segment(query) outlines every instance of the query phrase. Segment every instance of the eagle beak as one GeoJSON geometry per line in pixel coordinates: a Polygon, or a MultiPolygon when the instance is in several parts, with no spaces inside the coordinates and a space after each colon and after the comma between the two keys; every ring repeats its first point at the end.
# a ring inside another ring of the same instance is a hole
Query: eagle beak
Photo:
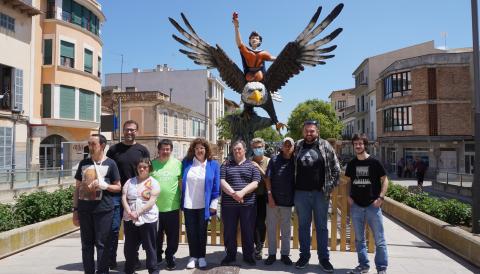
{"type": "Polygon", "coordinates": [[[248,99],[252,100],[258,104],[261,100],[263,96],[262,95],[260,91],[258,90],[254,90],[248,98],[248,99]]]}

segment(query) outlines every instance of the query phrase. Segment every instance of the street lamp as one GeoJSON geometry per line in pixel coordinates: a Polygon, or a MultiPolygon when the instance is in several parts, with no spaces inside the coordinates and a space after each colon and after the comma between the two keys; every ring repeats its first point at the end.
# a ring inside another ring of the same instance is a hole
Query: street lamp
{"type": "Polygon", "coordinates": [[[12,109],[11,112],[11,120],[13,121],[12,140],[12,146],[11,165],[11,175],[12,173],[11,180],[11,188],[12,190],[14,185],[15,179],[15,174],[16,164],[15,160],[16,148],[16,122],[19,120],[21,111],[17,109],[12,109]]]}
{"type": "Polygon", "coordinates": [[[473,47],[474,86],[475,102],[475,155],[476,159],[474,165],[474,178],[472,188],[472,233],[480,233],[480,178],[479,174],[480,166],[480,162],[478,158],[480,158],[480,79],[479,75],[480,71],[479,64],[479,43],[478,20],[478,9],[477,0],[471,0],[472,25],[473,47]]]}

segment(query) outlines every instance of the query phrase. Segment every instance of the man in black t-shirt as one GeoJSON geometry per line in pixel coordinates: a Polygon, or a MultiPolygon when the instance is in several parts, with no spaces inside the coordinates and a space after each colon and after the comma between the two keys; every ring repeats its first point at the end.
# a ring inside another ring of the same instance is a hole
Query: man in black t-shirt
{"type": "Polygon", "coordinates": [[[300,259],[296,262],[295,267],[301,269],[305,268],[309,261],[311,254],[310,255],[311,236],[310,232],[313,212],[316,227],[317,245],[317,253],[320,263],[321,268],[326,272],[332,273],[334,269],[329,259],[328,240],[328,230],[327,225],[330,194],[333,189],[338,183],[340,168],[339,162],[331,145],[326,141],[319,137],[318,123],[315,121],[305,121],[303,128],[303,139],[297,142],[294,155],[296,167],[295,174],[295,194],[294,201],[299,223],[300,259]]]}
{"type": "Polygon", "coordinates": [[[97,253],[97,273],[108,273],[108,264],[110,249],[109,235],[112,221],[114,208],[113,195],[121,191],[119,172],[114,161],[104,156],[104,149],[106,145],[106,139],[103,135],[95,134],[89,138],[88,144],[91,157],[81,161],[75,174],[76,184],[73,200],[73,224],[80,227],[82,250],[82,260],[85,273],[95,274],[94,247],[96,247],[97,253]]]}
{"type": "Polygon", "coordinates": [[[368,140],[366,136],[355,134],[352,139],[352,142],[356,156],[347,166],[346,173],[350,187],[350,195],[348,198],[348,202],[351,207],[351,217],[356,236],[355,241],[359,265],[348,273],[367,273],[370,267],[368,257],[366,246],[365,231],[365,224],[367,222],[373,233],[376,246],[375,263],[378,273],[385,273],[388,265],[388,258],[383,226],[383,217],[381,207],[388,188],[388,179],[385,171],[381,163],[369,155],[366,151],[368,140]]]}
{"type": "MultiPolygon", "coordinates": [[[[107,152],[107,156],[115,161],[118,167],[120,174],[122,188],[127,180],[137,175],[137,165],[141,158],[150,158],[150,154],[146,147],[140,144],[136,143],[135,139],[138,131],[138,123],[133,120],[128,120],[123,125],[123,134],[124,138],[123,141],[112,146],[110,148],[107,152]]],[[[116,259],[118,243],[118,238],[121,221],[123,214],[123,208],[121,204],[121,192],[113,197],[114,205],[115,205],[114,214],[112,225],[111,241],[111,255],[109,265],[111,269],[116,268],[117,264],[116,259]]],[[[137,268],[139,268],[137,259],[137,268]]]]}

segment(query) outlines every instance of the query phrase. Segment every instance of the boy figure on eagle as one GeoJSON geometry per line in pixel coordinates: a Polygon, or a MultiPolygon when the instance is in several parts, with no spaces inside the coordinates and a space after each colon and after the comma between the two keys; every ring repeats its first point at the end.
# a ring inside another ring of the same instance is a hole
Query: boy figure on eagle
{"type": "Polygon", "coordinates": [[[236,43],[239,48],[241,54],[243,67],[246,81],[249,82],[259,82],[263,80],[263,77],[266,72],[265,65],[265,61],[274,61],[276,57],[272,56],[269,52],[262,50],[258,49],[262,41],[262,37],[258,33],[254,31],[250,34],[249,38],[249,42],[250,48],[244,45],[241,39],[239,28],[238,14],[235,12],[233,15],[233,22],[235,29],[235,33],[236,43]]]}

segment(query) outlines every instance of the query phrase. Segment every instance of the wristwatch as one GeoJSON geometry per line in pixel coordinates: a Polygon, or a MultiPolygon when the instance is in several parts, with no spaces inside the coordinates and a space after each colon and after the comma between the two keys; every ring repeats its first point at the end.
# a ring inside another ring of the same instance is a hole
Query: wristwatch
{"type": "Polygon", "coordinates": [[[72,210],[72,212],[77,211],[78,211],[78,207],[73,207],[72,210]]]}
{"type": "Polygon", "coordinates": [[[383,196],[379,196],[379,199],[383,200],[381,201],[385,200],[383,196]]]}
{"type": "Polygon", "coordinates": [[[267,194],[271,194],[272,193],[271,190],[267,190],[267,194]]]}

